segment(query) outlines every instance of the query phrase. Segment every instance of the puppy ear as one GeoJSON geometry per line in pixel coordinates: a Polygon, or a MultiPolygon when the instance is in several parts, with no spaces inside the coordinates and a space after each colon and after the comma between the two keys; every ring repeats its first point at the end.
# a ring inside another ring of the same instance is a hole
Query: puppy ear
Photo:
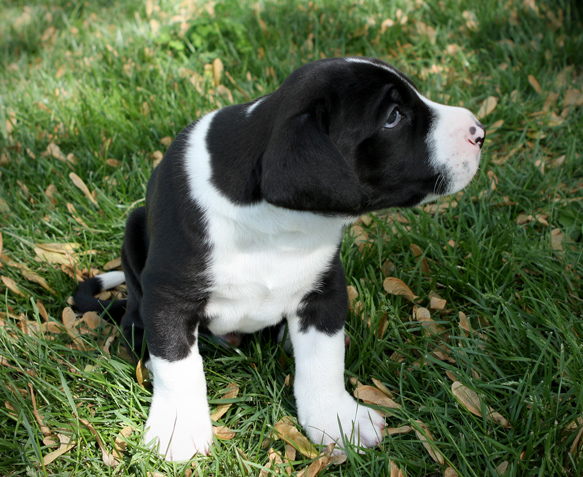
{"type": "Polygon", "coordinates": [[[299,114],[288,118],[275,126],[263,157],[261,184],[262,194],[266,201],[275,205],[291,209],[335,213],[356,214],[361,205],[362,193],[356,172],[333,143],[327,131],[326,118],[322,112],[322,108],[314,108],[313,112],[299,114]]]}

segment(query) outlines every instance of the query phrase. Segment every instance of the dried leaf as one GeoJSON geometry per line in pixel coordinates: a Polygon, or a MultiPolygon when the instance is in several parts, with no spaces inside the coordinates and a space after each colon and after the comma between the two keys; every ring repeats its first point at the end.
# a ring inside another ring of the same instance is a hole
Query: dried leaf
{"type": "MultiPolygon", "coordinates": [[[[482,403],[480,398],[477,393],[467,387],[460,382],[458,380],[452,384],[452,392],[464,407],[473,414],[482,417],[482,403]]],[[[500,414],[489,407],[485,406],[488,412],[487,419],[497,422],[506,428],[512,428],[511,424],[500,414]]]]}
{"type": "Polygon", "coordinates": [[[418,298],[410,289],[404,282],[397,278],[393,277],[387,277],[383,282],[383,287],[387,293],[403,296],[408,300],[413,301],[418,298]]]}
{"type": "Polygon", "coordinates": [[[489,115],[496,107],[498,103],[498,99],[493,96],[491,96],[484,100],[479,109],[477,114],[478,118],[483,118],[489,115]]]}
{"type": "Polygon", "coordinates": [[[133,426],[129,425],[120,431],[115,439],[114,444],[114,448],[112,452],[113,456],[118,460],[122,459],[122,455],[125,451],[127,447],[127,444],[124,439],[128,437],[132,434],[134,430],[133,426]]]}
{"type": "Polygon", "coordinates": [[[419,420],[415,421],[421,426],[424,432],[417,430],[415,431],[418,439],[420,440],[428,452],[430,456],[434,461],[444,466],[445,460],[442,454],[436,450],[435,444],[431,444],[434,440],[427,426],[419,420]]]}
{"type": "Polygon", "coordinates": [[[215,87],[217,87],[220,83],[222,74],[224,70],[224,66],[222,60],[219,58],[214,59],[212,65],[213,82],[215,87]]]}
{"type": "Polygon", "coordinates": [[[451,467],[449,467],[445,470],[444,475],[444,477],[458,477],[458,474],[456,470],[451,467]]]}
{"type": "Polygon", "coordinates": [[[43,304],[40,300],[37,300],[36,303],[37,309],[39,310],[39,314],[42,318],[44,322],[48,322],[48,314],[43,304]]]}
{"type": "Polygon", "coordinates": [[[121,268],[122,264],[121,262],[121,258],[122,257],[111,260],[104,265],[103,270],[106,271],[115,270],[113,269],[121,268]]]}
{"type": "Polygon", "coordinates": [[[213,426],[213,434],[218,438],[224,440],[230,440],[234,438],[236,434],[234,434],[236,433],[225,426],[213,426]]]}
{"type": "MultiPolygon", "coordinates": [[[[211,420],[217,421],[225,414],[232,405],[232,402],[227,404],[223,404],[219,405],[215,411],[211,415],[211,420]]],[[[232,382],[226,388],[225,393],[221,399],[232,399],[237,396],[239,391],[239,387],[236,383],[232,382]]]]}
{"type": "Polygon", "coordinates": [[[73,341],[76,348],[83,351],[86,350],[85,344],[81,338],[77,331],[77,326],[79,321],[74,311],[70,307],[66,307],[62,313],[62,320],[68,334],[73,341]]]}
{"type": "Polygon", "coordinates": [[[38,284],[51,293],[56,294],[56,292],[52,289],[44,278],[40,276],[28,269],[24,268],[21,271],[22,275],[28,280],[34,282],[38,284]]]}
{"type": "Polygon", "coordinates": [[[372,386],[367,385],[363,385],[356,388],[354,392],[354,396],[359,399],[368,404],[379,405],[377,406],[388,408],[397,409],[401,407],[401,405],[397,403],[380,390],[372,386]]]}
{"type": "Polygon", "coordinates": [[[354,242],[357,246],[360,252],[364,251],[364,248],[369,246],[370,244],[368,235],[364,229],[360,225],[356,225],[356,224],[351,227],[350,232],[354,239],[354,242]]]}
{"type": "Polygon", "coordinates": [[[317,458],[319,454],[315,447],[311,444],[307,438],[301,434],[291,422],[290,418],[284,418],[275,424],[275,430],[282,439],[287,443],[291,445],[304,456],[311,459],[317,458]]]}
{"type": "Polygon", "coordinates": [[[394,428],[384,428],[382,432],[383,436],[389,435],[402,434],[411,432],[414,429],[410,426],[400,426],[402,427],[394,428]]]}
{"type": "Polygon", "coordinates": [[[73,448],[76,444],[75,442],[71,442],[69,437],[62,434],[57,434],[60,442],[60,447],[56,450],[48,454],[43,457],[43,465],[47,466],[60,456],[64,454],[73,448]]]}
{"type": "Polygon", "coordinates": [[[410,247],[411,250],[416,259],[421,260],[423,274],[428,275],[430,275],[430,271],[429,269],[427,260],[424,258],[422,258],[423,253],[421,249],[418,245],[414,244],[411,244],[410,247]]]}
{"type": "Polygon", "coordinates": [[[394,398],[394,396],[392,392],[380,381],[374,378],[372,378],[372,380],[376,387],[388,397],[392,399],[394,398]]]}
{"type": "Polygon", "coordinates": [[[533,88],[536,92],[538,94],[542,94],[542,89],[539,83],[533,75],[529,75],[528,77],[528,81],[529,83],[533,88]]]}
{"type": "Polygon", "coordinates": [[[161,142],[164,146],[169,147],[172,142],[172,138],[168,136],[161,139],[161,142]]]}
{"type": "Polygon", "coordinates": [[[2,275],[0,278],[6,287],[16,294],[24,297],[25,295],[19,288],[16,283],[12,278],[2,275]]]}
{"type": "Polygon", "coordinates": [[[93,204],[98,205],[98,203],[89,190],[87,186],[84,182],[78,175],[73,172],[72,171],[69,175],[69,176],[75,186],[83,192],[83,193],[93,204]]]}
{"type": "Polygon", "coordinates": [[[551,245],[552,249],[561,252],[563,251],[563,242],[566,238],[563,232],[558,228],[551,230],[551,245]]]}
{"type": "Polygon", "coordinates": [[[446,300],[441,298],[437,295],[435,294],[431,294],[430,297],[430,301],[429,308],[433,309],[434,310],[442,310],[444,309],[447,302],[446,300]]]}
{"type": "MultiPolygon", "coordinates": [[[[499,476],[500,475],[501,477],[505,473],[509,466],[509,462],[505,461],[498,465],[496,469],[499,476]]],[[[457,474],[454,475],[457,476],[457,474]]]]}
{"type": "Polygon", "coordinates": [[[144,364],[142,359],[140,359],[137,364],[136,367],[136,379],[138,383],[141,387],[146,387],[146,385],[149,380],[149,372],[147,368],[144,364]]]}
{"type": "Polygon", "coordinates": [[[115,458],[113,454],[109,453],[102,441],[99,435],[92,425],[88,421],[84,419],[79,419],[79,421],[87,427],[92,433],[95,437],[99,447],[100,447],[102,454],[102,459],[106,466],[111,467],[116,467],[119,465],[119,461],[115,458]]]}
{"type": "Polygon", "coordinates": [[[51,156],[61,161],[66,162],[67,162],[67,158],[62,152],[59,146],[53,143],[50,143],[47,148],[47,153],[51,156]]]}
{"type": "Polygon", "coordinates": [[[390,477],[406,477],[406,473],[401,469],[392,461],[390,461],[390,477]]]}
{"type": "Polygon", "coordinates": [[[563,107],[576,106],[583,106],[583,95],[582,91],[573,88],[569,88],[565,94],[563,102],[563,107]]]}

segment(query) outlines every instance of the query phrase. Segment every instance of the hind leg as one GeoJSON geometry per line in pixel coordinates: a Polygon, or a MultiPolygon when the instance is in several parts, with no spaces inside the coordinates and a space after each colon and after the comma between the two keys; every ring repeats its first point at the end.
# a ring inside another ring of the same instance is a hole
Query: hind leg
{"type": "Polygon", "coordinates": [[[147,350],[145,349],[144,326],[140,313],[140,305],[143,294],[140,278],[146,262],[148,250],[146,231],[146,216],[144,206],[133,210],[127,221],[122,251],[122,262],[128,293],[128,300],[125,313],[121,321],[121,325],[126,347],[137,362],[141,358],[147,358],[147,350]]]}

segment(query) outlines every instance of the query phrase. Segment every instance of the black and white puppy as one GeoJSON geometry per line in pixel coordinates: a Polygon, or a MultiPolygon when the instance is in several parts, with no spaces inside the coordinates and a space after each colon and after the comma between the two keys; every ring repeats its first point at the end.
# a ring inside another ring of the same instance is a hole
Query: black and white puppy
{"type": "Polygon", "coordinates": [[[149,354],[148,365],[153,374],[154,393],[147,423],[146,442],[155,440],[166,459],[177,461],[208,453],[213,434],[206,394],[206,384],[197,337],[201,327],[216,335],[254,332],[286,320],[295,356],[295,395],[299,421],[314,444],[349,443],[370,447],[379,443],[384,422],[378,413],[357,403],[344,388],[344,327],[348,306],[345,276],[339,255],[344,228],[364,213],[385,208],[413,206],[465,188],[478,169],[485,129],[467,109],[436,104],[421,95],[411,80],[390,65],[372,58],[340,58],[317,61],[295,70],[276,91],[246,104],[234,105],[208,114],[180,132],[149,180],[145,206],[134,210],[128,219],[122,253],[123,272],[110,272],[81,284],[74,298],[81,310],[99,306],[91,294],[126,281],[129,295],[121,323],[122,330],[138,356],[144,335],[149,354]]]}

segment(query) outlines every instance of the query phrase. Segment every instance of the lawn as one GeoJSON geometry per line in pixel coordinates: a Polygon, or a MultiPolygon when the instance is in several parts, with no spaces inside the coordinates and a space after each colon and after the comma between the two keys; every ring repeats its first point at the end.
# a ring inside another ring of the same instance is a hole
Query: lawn
{"type": "Polygon", "coordinates": [[[0,12],[0,475],[160,475],[241,476],[245,475],[408,476],[578,476],[583,474],[583,10],[578,0],[495,0],[288,1],[265,0],[106,2],[4,0],[0,12]],[[205,369],[217,433],[211,456],[179,464],[164,462],[140,443],[152,391],[148,380],[125,355],[116,329],[95,315],[76,316],[67,303],[78,279],[117,266],[126,217],[143,199],[147,178],[177,132],[206,112],[272,92],[294,68],[318,58],[350,55],[375,56],[405,71],[431,100],[471,108],[488,129],[480,172],[464,192],[435,204],[408,210],[390,210],[367,216],[346,232],[342,255],[353,300],[347,326],[351,339],[346,358],[346,386],[385,414],[389,431],[379,447],[360,453],[350,448],[345,462],[316,453],[300,439],[292,390],[293,356],[265,336],[251,336],[236,350],[204,342],[205,369]]]}

